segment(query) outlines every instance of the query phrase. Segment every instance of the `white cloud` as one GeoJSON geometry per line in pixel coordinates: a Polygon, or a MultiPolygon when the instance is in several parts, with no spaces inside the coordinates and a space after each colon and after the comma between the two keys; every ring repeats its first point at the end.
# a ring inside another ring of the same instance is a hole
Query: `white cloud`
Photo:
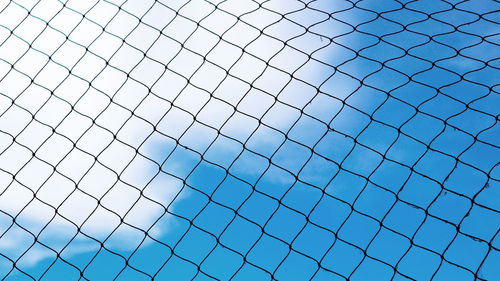
{"type": "MultiPolygon", "coordinates": [[[[168,150],[160,148],[170,140],[154,132],[153,127],[184,145],[201,153],[217,135],[215,130],[202,126],[191,126],[194,118],[244,143],[258,125],[257,121],[234,110],[259,118],[270,126],[286,131],[301,113],[297,110],[274,101],[290,78],[289,74],[297,70],[297,76],[318,86],[324,75],[322,66],[308,59],[307,55],[283,45],[283,41],[304,33],[304,28],[296,24],[310,25],[326,15],[309,15],[305,9],[293,15],[293,21],[283,20],[269,28],[264,28],[282,19],[278,14],[259,7],[254,1],[224,0],[217,11],[205,1],[191,1],[180,9],[178,17],[169,7],[177,10],[184,1],[126,1],[122,11],[110,2],[100,1],[92,8],[93,1],[69,1],[67,8],[54,1],[41,0],[31,14],[49,22],[49,28],[39,29],[45,23],[34,19],[13,2],[0,5],[8,7],[0,14],[0,92],[3,96],[1,100],[0,175],[8,180],[2,182],[0,188],[0,210],[18,218],[20,224],[36,235],[50,222],[50,229],[59,229],[58,235],[49,240],[61,250],[64,242],[75,235],[75,223],[85,234],[104,240],[120,225],[120,216],[127,224],[147,230],[163,212],[161,205],[168,206],[182,187],[179,180],[158,172],[158,165],[136,153],[136,149],[158,162],[167,155],[156,155],[168,150]],[[284,71],[268,68],[261,59],[284,71]],[[226,70],[238,78],[226,76],[226,70]],[[108,33],[100,33],[103,25],[108,33]],[[37,153],[33,159],[29,149],[37,153]],[[24,28],[15,28],[22,21],[24,28]],[[67,35],[73,42],[65,41],[67,35]],[[87,13],[84,20],[80,13],[87,13]],[[220,41],[220,36],[229,42],[220,41]]],[[[277,99],[302,108],[316,95],[314,87],[287,87],[277,99]]],[[[329,42],[317,36],[303,36],[290,40],[290,45],[310,53],[329,42]]],[[[263,5],[280,13],[301,8],[300,2],[270,1],[263,5]]],[[[26,242],[19,235],[0,235],[0,248],[13,249],[26,242]]],[[[26,264],[33,264],[50,254],[38,249],[25,260],[26,264]]],[[[258,134],[252,142],[266,145],[266,134],[258,134]]],[[[215,157],[213,161],[227,162],[229,160],[215,157]]]]}

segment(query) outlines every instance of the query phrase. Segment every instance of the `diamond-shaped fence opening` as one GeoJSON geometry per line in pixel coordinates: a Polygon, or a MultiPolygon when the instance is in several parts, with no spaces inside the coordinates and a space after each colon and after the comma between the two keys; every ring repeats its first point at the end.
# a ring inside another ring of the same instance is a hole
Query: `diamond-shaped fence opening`
{"type": "Polygon", "coordinates": [[[67,0],[0,0],[0,280],[500,280],[500,129],[499,57],[500,5],[499,1],[249,0],[67,0]]]}

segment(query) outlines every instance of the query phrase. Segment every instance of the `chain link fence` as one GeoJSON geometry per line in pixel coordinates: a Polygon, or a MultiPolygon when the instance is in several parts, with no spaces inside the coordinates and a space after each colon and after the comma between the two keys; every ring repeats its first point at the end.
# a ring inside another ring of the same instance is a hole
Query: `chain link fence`
{"type": "Polygon", "coordinates": [[[499,73],[500,3],[495,1],[264,0],[112,0],[108,1],[0,0],[0,280],[500,280],[500,176],[499,73]]]}

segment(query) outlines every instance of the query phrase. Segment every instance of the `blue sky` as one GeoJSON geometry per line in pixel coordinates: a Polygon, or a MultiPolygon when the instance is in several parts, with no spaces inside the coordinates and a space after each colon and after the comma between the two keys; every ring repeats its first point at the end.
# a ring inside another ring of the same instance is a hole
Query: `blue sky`
{"type": "MultiPolygon", "coordinates": [[[[412,1],[407,3],[364,1],[356,2],[319,0],[308,3],[271,0],[261,5],[223,0],[215,10],[205,1],[94,2],[83,8],[69,0],[68,8],[52,3],[68,13],[87,9],[90,20],[103,18],[105,29],[119,38],[129,38],[128,45],[112,47],[112,36],[96,55],[118,69],[94,71],[98,61],[71,63],[69,57],[76,56],[76,49],[52,59],[74,73],[56,83],[23,64],[10,46],[2,56],[2,67],[13,65],[28,81],[57,94],[63,104],[36,106],[25,101],[26,88],[17,97],[8,72],[0,90],[7,110],[0,117],[6,145],[0,161],[3,176],[0,197],[0,277],[4,280],[152,280],[290,280],[499,280],[500,238],[499,110],[498,75],[498,4],[491,1],[460,2],[453,8],[448,2],[412,1]],[[52,127],[63,139],[32,148],[24,139],[39,139],[42,135],[14,129],[28,125],[11,121],[20,118],[10,101],[32,114],[49,132],[52,127]],[[52,178],[52,185],[30,179],[28,165],[13,160],[17,143],[33,152],[48,170],[47,175],[35,166],[36,178],[52,178]],[[161,16],[192,20],[174,23],[183,27],[164,29],[169,41],[154,40],[156,32],[135,22],[139,16],[155,28],[166,24],[161,16]],[[248,57],[229,44],[217,50],[219,33],[235,46],[248,44],[248,57]],[[78,81],[65,84],[69,77],[93,81],[78,98],[78,81]],[[262,29],[240,26],[234,18],[224,18],[229,13],[242,14],[241,19],[262,29]],[[73,112],[60,119],[87,118],[67,124],[54,122],[64,110],[73,112]],[[33,184],[38,200],[22,201],[33,184]],[[71,163],[64,155],[75,151],[73,144],[82,151],[71,163]],[[105,5],[120,16],[105,19],[105,5]],[[212,62],[197,69],[201,56],[212,62]],[[198,20],[207,28],[190,27],[198,20]],[[43,108],[57,113],[43,115],[43,108]],[[61,201],[68,196],[75,205],[61,201]],[[181,49],[175,41],[187,41],[181,49]],[[287,13],[283,21],[274,16],[287,13]],[[233,30],[225,25],[234,20],[233,30]],[[143,50],[149,61],[139,55],[143,50]],[[56,166],[56,174],[47,166],[56,166]]],[[[30,36],[15,25],[16,15],[1,25],[29,43],[30,36]]],[[[76,46],[99,46],[81,33],[68,30],[76,46]]],[[[37,12],[37,3],[22,2],[16,4],[37,12]]],[[[63,72],[41,68],[40,72],[54,77],[63,72]]],[[[5,2],[3,13],[11,15],[14,4],[5,2]]],[[[33,44],[46,52],[53,42],[33,44]]]]}

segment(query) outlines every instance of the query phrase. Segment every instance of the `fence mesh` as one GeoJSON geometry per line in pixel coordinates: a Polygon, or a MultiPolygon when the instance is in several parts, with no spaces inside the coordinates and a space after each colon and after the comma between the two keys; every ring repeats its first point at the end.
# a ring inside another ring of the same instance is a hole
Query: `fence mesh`
{"type": "Polygon", "coordinates": [[[354,1],[156,0],[94,1],[18,0],[0,2],[0,277],[4,280],[463,280],[500,280],[500,179],[498,61],[500,3],[496,1],[354,1]]]}

